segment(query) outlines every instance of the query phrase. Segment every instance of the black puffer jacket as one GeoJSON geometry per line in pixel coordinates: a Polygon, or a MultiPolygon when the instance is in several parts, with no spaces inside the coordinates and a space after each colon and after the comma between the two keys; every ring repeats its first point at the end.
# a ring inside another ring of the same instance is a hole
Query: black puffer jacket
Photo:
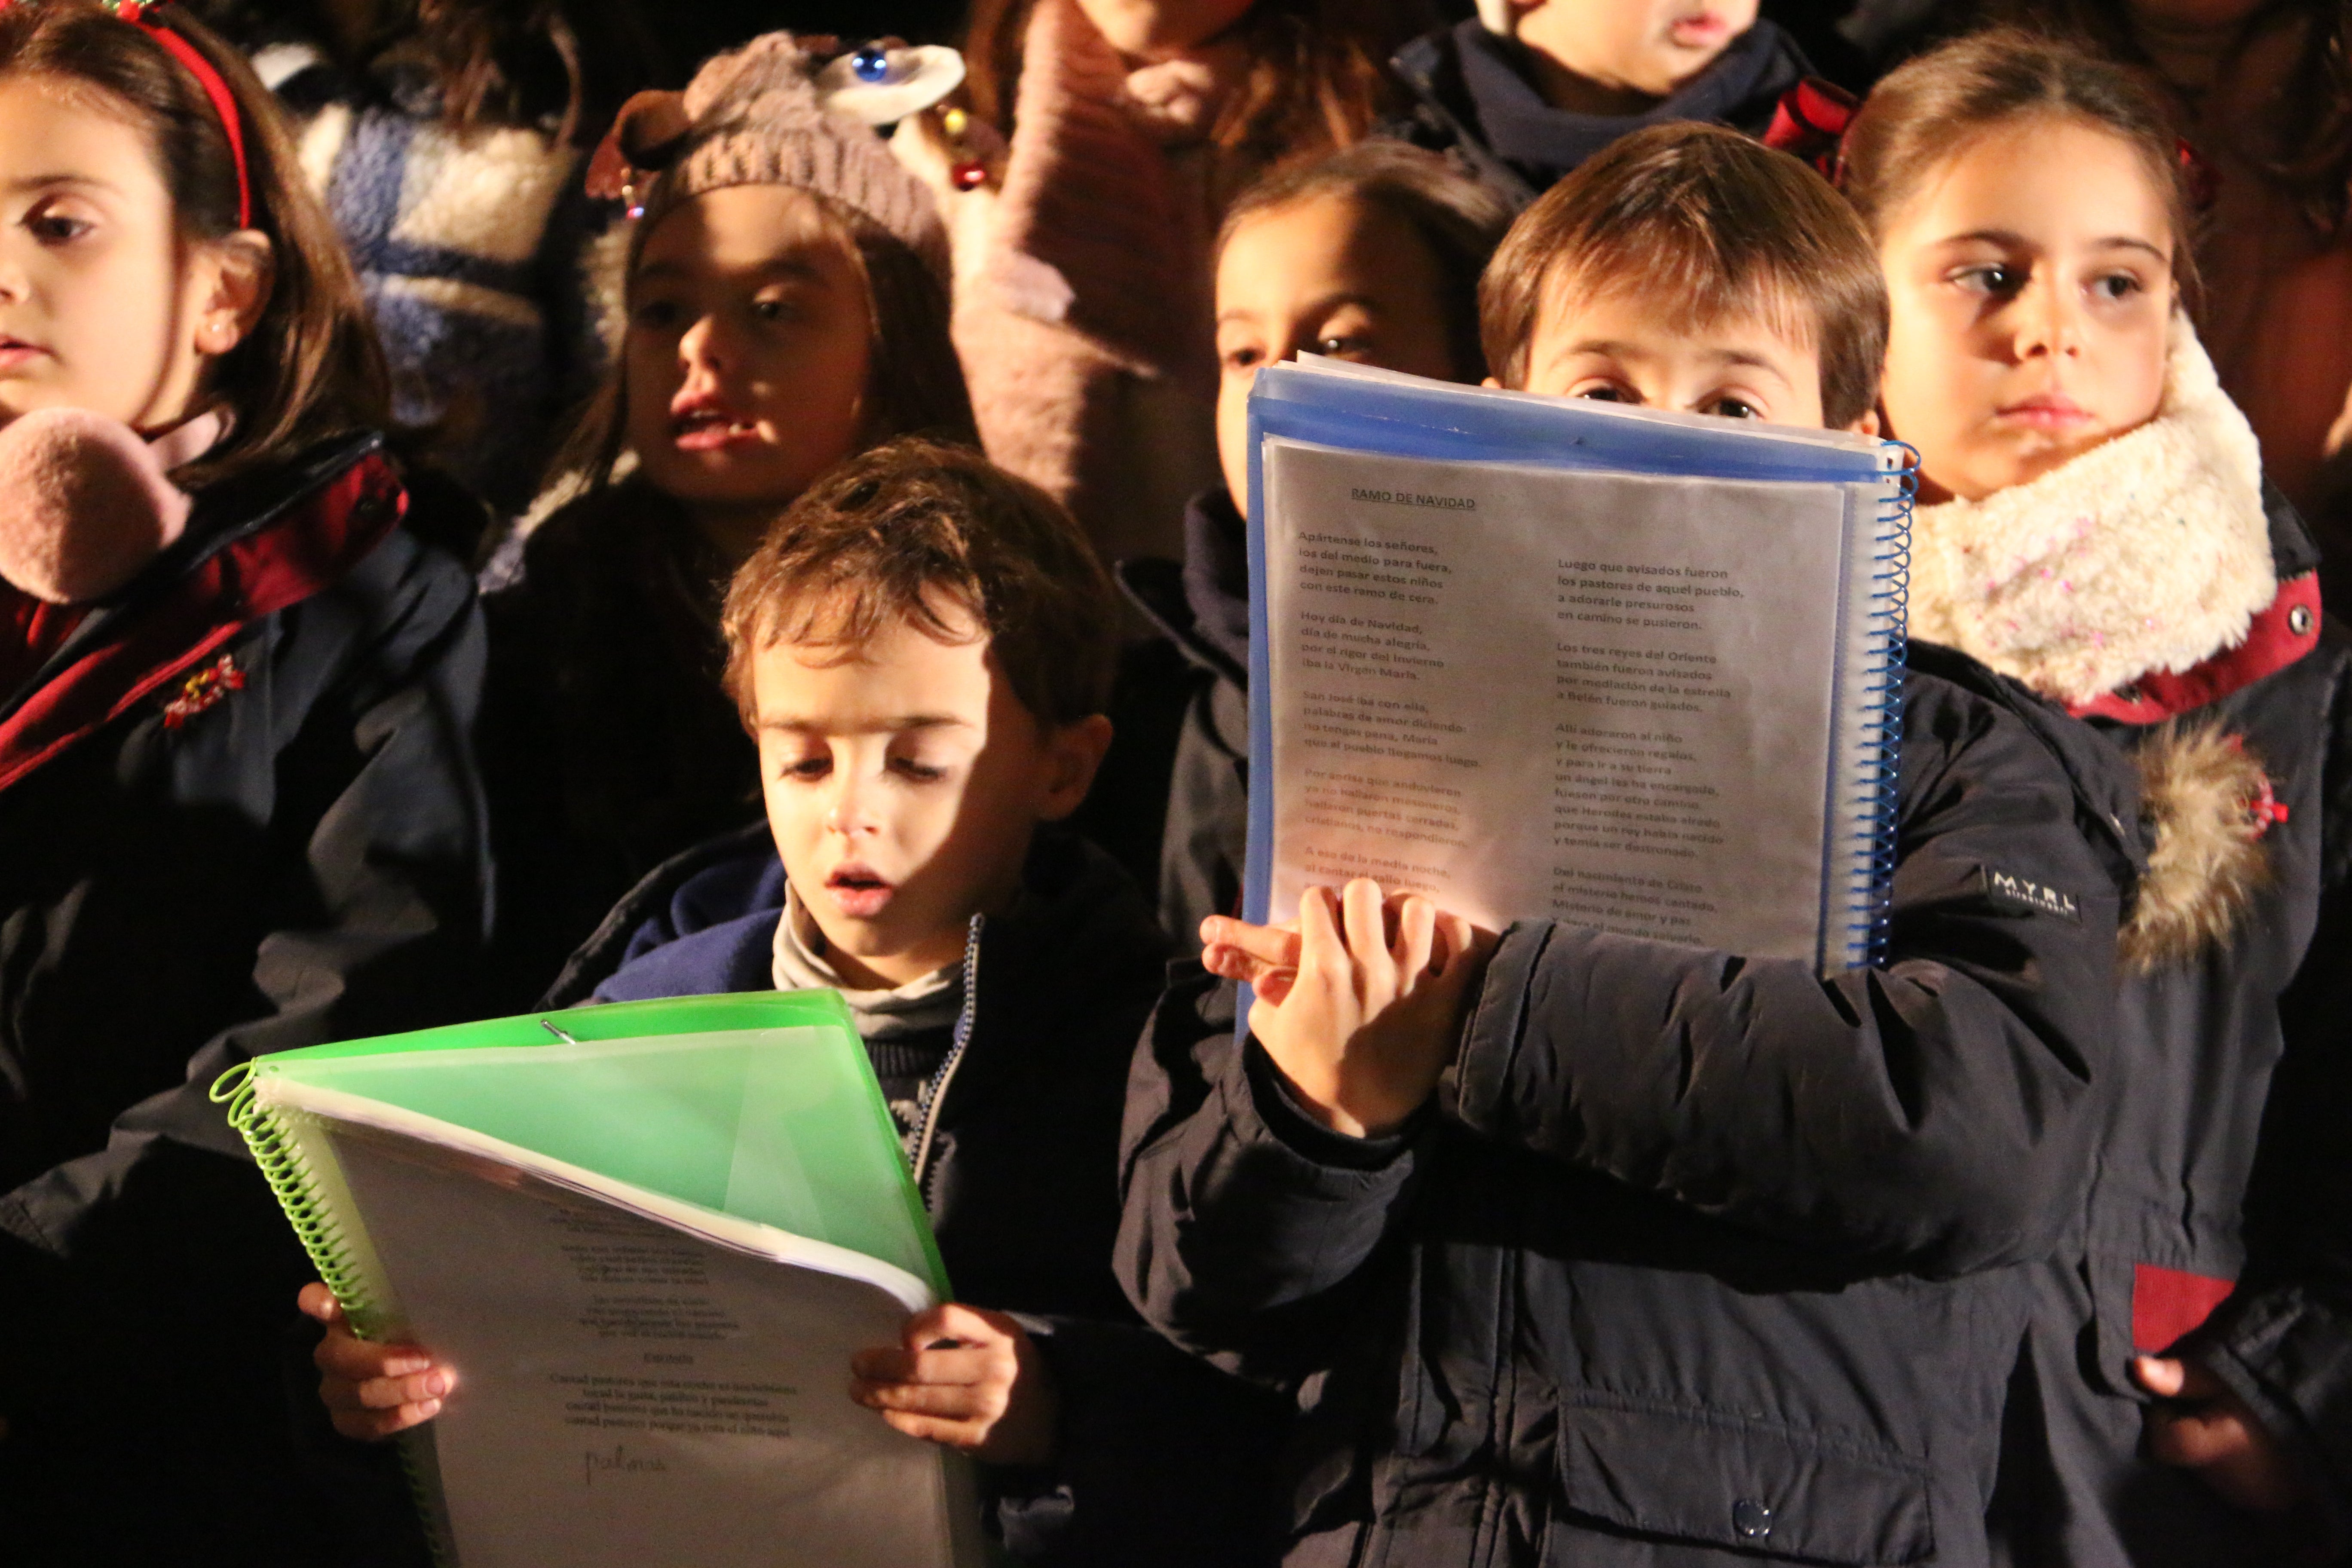
{"type": "MultiPolygon", "coordinates": [[[[2143,1404],[2128,1370],[2132,1353],[2180,1346],[2247,1402],[2286,1448],[2317,1502],[2315,1521],[2342,1552],[2352,1527],[2352,650],[2320,624],[2315,548],[2291,509],[2273,497],[2270,543],[2282,590],[2239,646],[2179,676],[2144,678],[2112,711],[2076,723],[2102,769],[2118,779],[2161,776],[2157,759],[2203,731],[2240,738],[2284,811],[2259,840],[2268,870],[2228,940],[2126,976],[2120,994],[2113,1083],[2099,1101],[2095,1166],[2066,1256],[2034,1272],[2036,1310],[2005,1446],[2000,1526],[2018,1562],[2215,1567],[2285,1560],[2279,1541],[2185,1472],[2152,1467],[2140,1458],[2143,1404]]],[[[2168,805],[2147,788],[2152,814],[2168,805]]]]}
{"type": "MultiPolygon", "coordinates": [[[[490,899],[485,812],[470,742],[483,667],[483,629],[467,574],[401,528],[402,484],[370,437],[203,493],[185,540],[114,599],[84,614],[70,639],[0,701],[0,1507],[12,1563],[335,1561],[367,1529],[361,1504],[318,1489],[293,1432],[284,1369],[295,1292],[313,1273],[263,1179],[205,1090],[222,1071],[252,1055],[473,1016],[490,899]]],[[[15,590],[0,586],[0,636],[10,631],[15,590]]],[[[390,1473],[375,1501],[398,1506],[390,1473]]]]}
{"type": "Polygon", "coordinates": [[[1669,98],[1639,115],[1607,116],[1575,113],[1550,107],[1530,79],[1523,46],[1493,34],[1474,17],[1413,41],[1397,53],[1391,68],[1414,100],[1407,114],[1383,130],[1417,144],[1447,153],[1517,209],[1526,207],[1560,177],[1620,137],[1663,122],[1694,121],[1723,123],[1754,136],[1765,132],[1782,96],[1808,75],[1811,68],[1789,35],[1769,20],[1759,20],[1705,70],[1669,98]]]}
{"type": "Polygon", "coordinates": [[[2050,710],[1958,657],[1922,647],[1906,684],[1891,959],[1824,983],[1803,963],[1761,961],[1541,921],[1514,925],[1493,961],[1442,1104],[1391,1139],[1360,1142],[1326,1131],[1301,1113],[1259,1046],[1234,1042],[1230,991],[1197,975],[1167,996],[1138,1056],[1129,1110],[1121,1279],[1149,1320],[1184,1345],[1298,1394],[1291,1563],[1384,1564],[1723,1564],[1754,1556],[1845,1563],[1980,1563],[2000,1402],[2025,1310],[2021,1264],[2056,1246],[2081,1175],[2112,1030],[2113,930],[2133,865],[2130,793],[2082,772],[2050,710]]]}

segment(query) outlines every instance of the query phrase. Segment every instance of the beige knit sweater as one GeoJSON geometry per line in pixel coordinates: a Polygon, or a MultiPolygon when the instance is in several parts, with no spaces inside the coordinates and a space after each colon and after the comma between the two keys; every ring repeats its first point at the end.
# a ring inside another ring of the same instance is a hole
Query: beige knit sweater
{"type": "Polygon", "coordinates": [[[896,145],[934,184],[949,218],[957,282],[953,329],[985,447],[993,459],[1069,503],[1106,558],[1181,553],[1182,505],[1192,492],[1218,482],[1213,426],[1215,379],[1209,249],[1225,203],[1258,169],[1216,151],[1205,138],[1223,84],[1214,62],[1182,60],[1131,72],[1072,0],[1038,0],[1029,24],[1001,186],[956,193],[938,149],[903,134],[896,145]]]}

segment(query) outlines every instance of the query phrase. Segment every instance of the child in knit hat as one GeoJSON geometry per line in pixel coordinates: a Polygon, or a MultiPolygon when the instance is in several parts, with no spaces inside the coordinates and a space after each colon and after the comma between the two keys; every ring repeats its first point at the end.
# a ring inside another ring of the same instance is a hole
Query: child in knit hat
{"type": "Polygon", "coordinates": [[[643,209],[627,234],[616,363],[560,468],[578,493],[501,553],[485,579],[491,631],[490,689],[483,730],[500,867],[516,893],[501,910],[499,971],[511,1005],[528,1005],[622,893],[673,854],[759,816],[756,756],[719,685],[719,590],[771,519],[833,465],[878,441],[915,431],[969,442],[972,417],[949,335],[946,241],[929,193],[863,124],[829,110],[811,77],[815,62],[788,34],[772,34],[706,64],[685,93],[641,94],[625,106],[590,174],[592,188],[643,209]]]}

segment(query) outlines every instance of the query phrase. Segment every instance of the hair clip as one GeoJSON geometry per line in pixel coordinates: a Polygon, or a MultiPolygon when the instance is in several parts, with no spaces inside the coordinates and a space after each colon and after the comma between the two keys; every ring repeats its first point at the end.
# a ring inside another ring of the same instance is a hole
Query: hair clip
{"type": "Polygon", "coordinates": [[[940,125],[950,144],[950,180],[957,190],[966,192],[976,190],[987,182],[989,172],[987,164],[966,140],[971,122],[969,111],[961,107],[950,106],[940,114],[940,125]]]}
{"type": "Polygon", "coordinates": [[[814,83],[824,107],[877,128],[895,123],[938,104],[964,82],[966,70],[962,56],[952,48],[938,46],[896,46],[875,40],[835,58],[815,75],[814,83]]]}
{"type": "Polygon", "coordinates": [[[2187,137],[2176,138],[2175,156],[2183,187],[2193,212],[2200,216],[2209,216],[2219,195],[2221,181],[2218,170],[2187,137]]]}
{"type": "Polygon", "coordinates": [[[609,131],[591,156],[585,180],[586,194],[597,199],[620,199],[630,220],[641,218],[654,177],[673,159],[686,140],[690,124],[680,92],[654,89],[634,94],[620,109],[609,131]]]}

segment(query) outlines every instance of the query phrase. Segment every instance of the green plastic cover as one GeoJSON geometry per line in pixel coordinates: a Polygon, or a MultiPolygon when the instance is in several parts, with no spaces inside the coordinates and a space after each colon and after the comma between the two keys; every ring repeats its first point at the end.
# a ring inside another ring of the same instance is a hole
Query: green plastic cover
{"type": "MultiPolygon", "coordinates": [[[[289,1079],[449,1122],[647,1191],[877,1258],[929,1282],[943,1300],[950,1296],[928,1220],[866,1051],[836,992],[822,990],[688,997],[574,1008],[272,1054],[249,1064],[254,1090],[269,1079],[289,1079]]],[[[216,1099],[242,1092],[239,1069],[215,1089],[216,1099]]]]}

